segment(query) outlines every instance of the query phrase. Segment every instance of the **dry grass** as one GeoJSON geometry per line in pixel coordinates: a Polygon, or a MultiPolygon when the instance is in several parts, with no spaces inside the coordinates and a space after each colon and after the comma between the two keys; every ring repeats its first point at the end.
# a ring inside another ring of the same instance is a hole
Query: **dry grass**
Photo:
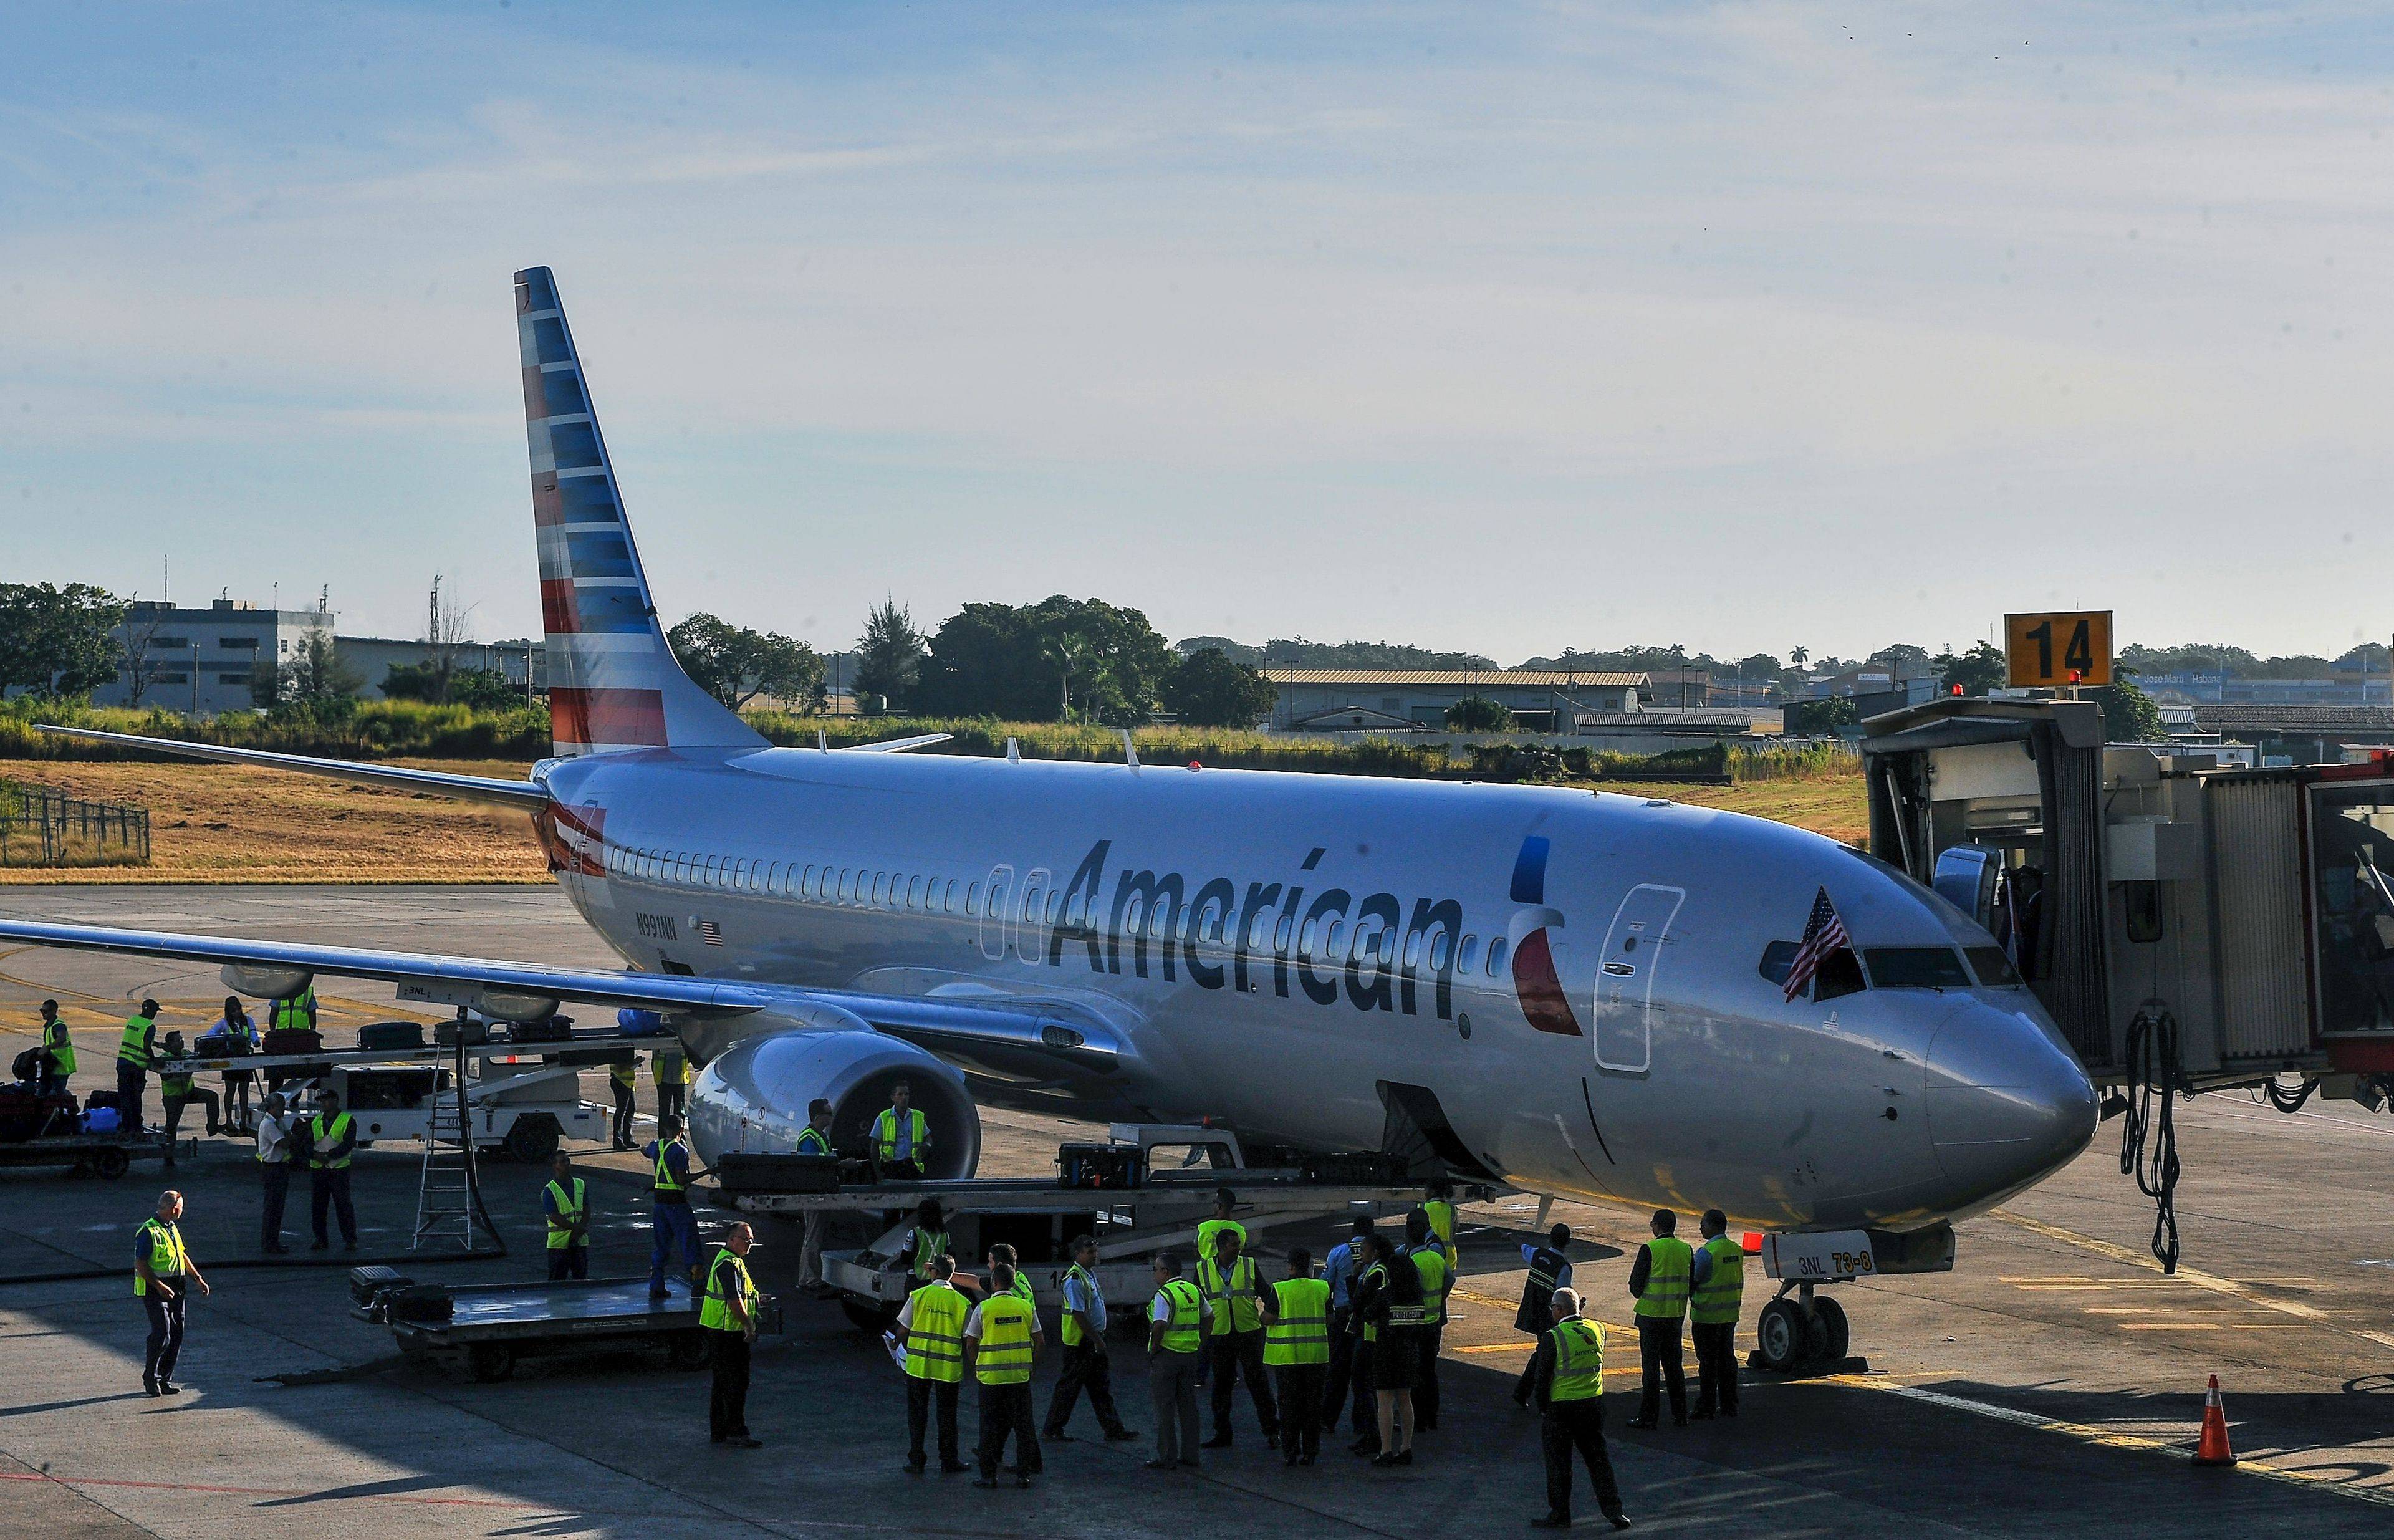
{"type": "MultiPolygon", "coordinates": [[[[81,798],[147,806],[151,811],[152,862],[145,867],[0,868],[0,884],[536,882],[546,880],[546,865],[523,813],[421,795],[351,786],[310,776],[228,765],[0,760],[0,779],[41,785],[81,798]]],[[[404,761],[457,773],[521,778],[529,769],[523,762],[404,761]]]]}
{"type": "MultiPolygon", "coordinates": [[[[152,863],[147,866],[0,869],[0,884],[211,883],[529,883],[546,880],[546,866],[524,814],[420,795],[356,787],[309,776],[236,766],[0,760],[0,778],[46,786],[73,796],[148,806],[152,813],[152,863]]],[[[1790,823],[1838,839],[1859,844],[1867,833],[1863,781],[1857,774],[1718,785],[1604,782],[1604,790],[1734,810],[1790,823]]],[[[522,762],[405,761],[458,773],[520,778],[529,770],[522,762]]]]}

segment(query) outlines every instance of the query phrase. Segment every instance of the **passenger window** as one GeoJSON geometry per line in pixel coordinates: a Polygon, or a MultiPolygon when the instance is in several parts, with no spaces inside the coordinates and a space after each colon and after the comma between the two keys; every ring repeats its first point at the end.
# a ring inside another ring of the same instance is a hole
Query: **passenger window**
{"type": "Polygon", "coordinates": [[[1492,978],[1498,977],[1508,945],[1506,939],[1503,937],[1492,937],[1488,942],[1486,967],[1487,975],[1492,978]]]}
{"type": "Polygon", "coordinates": [[[837,895],[838,899],[843,903],[852,902],[854,895],[854,886],[855,871],[851,868],[841,868],[837,895]]]}
{"type": "Polygon", "coordinates": [[[1428,957],[1430,967],[1434,970],[1445,970],[1452,949],[1450,935],[1441,928],[1435,932],[1429,944],[1428,957]]]}
{"type": "Polygon", "coordinates": [[[1048,896],[1045,912],[1045,922],[1051,926],[1055,924],[1062,904],[1062,896],[1060,892],[1051,891],[1048,896]]]}
{"type": "Polygon", "coordinates": [[[1172,905],[1159,904],[1152,909],[1149,928],[1151,937],[1161,939],[1167,935],[1174,915],[1172,905]]]}
{"type": "Polygon", "coordinates": [[[957,896],[956,891],[957,885],[954,879],[947,879],[944,885],[942,906],[945,913],[953,915],[955,911],[957,896]]]}
{"type": "Polygon", "coordinates": [[[1476,934],[1467,934],[1463,937],[1456,961],[1455,971],[1465,973],[1473,971],[1477,963],[1480,941],[1476,934]]]}
{"type": "Polygon", "coordinates": [[[966,900],[966,909],[968,915],[978,907],[979,896],[979,884],[975,882],[967,885],[966,900]]]}
{"type": "Polygon", "coordinates": [[[1863,949],[1862,958],[1873,988],[1949,989],[1968,987],[1972,981],[1958,953],[1949,947],[1874,947],[1863,949]]]}
{"type": "Polygon", "coordinates": [[[1313,954],[1314,941],[1322,921],[1317,917],[1309,919],[1305,924],[1297,944],[1297,954],[1309,959],[1313,954]]]}
{"type": "Polygon", "coordinates": [[[1333,916],[1323,933],[1322,954],[1326,958],[1335,959],[1339,954],[1341,944],[1348,928],[1346,921],[1341,917],[1333,916]]]}
{"type": "Polygon", "coordinates": [[[1996,945],[1968,948],[1966,954],[1980,984],[1987,988],[2018,989],[2022,987],[2022,981],[2002,948],[1996,945]]]}
{"type": "Polygon", "coordinates": [[[1415,930],[1407,939],[1404,949],[1403,965],[1408,970],[1418,966],[1424,947],[1424,934],[1415,930]]]}
{"type": "Polygon", "coordinates": [[[921,908],[922,882],[919,877],[909,878],[907,892],[907,907],[911,909],[921,908]]]}

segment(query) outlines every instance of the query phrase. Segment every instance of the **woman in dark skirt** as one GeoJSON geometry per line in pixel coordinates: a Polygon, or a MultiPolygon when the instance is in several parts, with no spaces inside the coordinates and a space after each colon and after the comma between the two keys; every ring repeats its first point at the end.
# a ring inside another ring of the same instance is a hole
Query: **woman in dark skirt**
{"type": "Polygon", "coordinates": [[[1419,1354],[1415,1340],[1421,1324],[1422,1298],[1418,1273],[1402,1257],[1389,1236],[1375,1232],[1369,1239],[1372,1259],[1358,1284],[1358,1316],[1374,1329],[1375,1336],[1369,1356],[1371,1382],[1376,1393],[1379,1447],[1371,1463],[1381,1468],[1412,1464],[1413,1390],[1419,1354]]]}
{"type": "MultiPolygon", "coordinates": [[[[255,1074],[251,1070],[229,1068],[222,1073],[224,1090],[223,1123],[228,1131],[247,1135],[255,1135],[250,1099],[255,1074]]],[[[258,1051],[258,1033],[254,1020],[245,1011],[238,996],[226,997],[223,1017],[211,1033],[221,1033],[229,1039],[233,1055],[252,1055],[258,1051]]]]}

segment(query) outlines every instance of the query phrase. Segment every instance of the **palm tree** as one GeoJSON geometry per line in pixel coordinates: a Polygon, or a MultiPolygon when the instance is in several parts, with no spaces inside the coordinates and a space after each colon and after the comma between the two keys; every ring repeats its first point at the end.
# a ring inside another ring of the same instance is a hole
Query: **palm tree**
{"type": "Polygon", "coordinates": [[[1061,719],[1070,721],[1072,713],[1072,683],[1075,672],[1086,672],[1094,658],[1094,649],[1087,639],[1076,633],[1067,633],[1049,638],[1043,643],[1041,651],[1045,660],[1059,668],[1061,678],[1061,719]]]}

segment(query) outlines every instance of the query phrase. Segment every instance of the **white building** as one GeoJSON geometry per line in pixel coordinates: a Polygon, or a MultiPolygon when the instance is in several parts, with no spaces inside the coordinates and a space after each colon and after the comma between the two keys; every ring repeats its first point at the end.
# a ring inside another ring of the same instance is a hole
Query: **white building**
{"type": "Polygon", "coordinates": [[[156,706],[199,715],[253,707],[252,681],[259,667],[285,663],[309,631],[331,631],[335,616],[330,611],[260,609],[246,600],[219,599],[204,608],[180,608],[160,600],[135,600],[116,633],[125,658],[116,680],[93,691],[97,704],[156,706]]]}

